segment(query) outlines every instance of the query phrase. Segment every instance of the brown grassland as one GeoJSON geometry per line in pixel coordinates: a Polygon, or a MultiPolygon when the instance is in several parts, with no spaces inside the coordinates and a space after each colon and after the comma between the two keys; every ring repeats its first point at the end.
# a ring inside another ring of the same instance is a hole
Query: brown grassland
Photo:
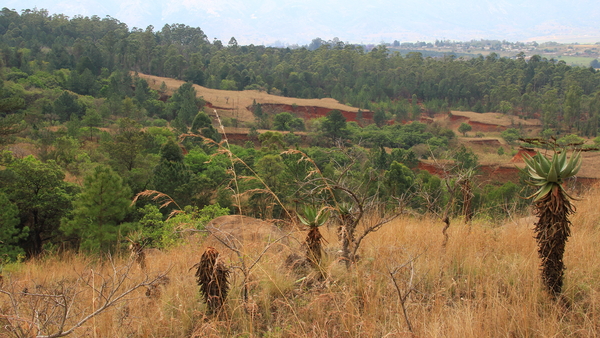
{"type": "MultiPolygon", "coordinates": [[[[198,97],[201,97],[217,109],[221,117],[226,117],[235,118],[241,121],[254,121],[254,117],[252,113],[248,108],[255,102],[263,104],[279,104],[327,108],[353,112],[357,112],[359,109],[339,103],[337,100],[331,98],[315,99],[305,99],[272,95],[262,91],[255,90],[233,91],[213,89],[197,85],[193,85],[198,97]]],[[[166,95],[171,95],[185,82],[174,79],[138,73],[139,78],[144,78],[152,89],[159,90],[163,81],[167,87],[166,95]]]]}
{"type": "Polygon", "coordinates": [[[468,111],[450,111],[454,115],[459,116],[467,118],[472,121],[488,124],[508,127],[512,127],[516,126],[521,125],[525,127],[541,127],[541,121],[537,119],[531,119],[525,120],[517,116],[512,116],[500,113],[493,112],[481,113],[474,112],[468,111]]]}
{"type": "Polygon", "coordinates": [[[282,251],[272,248],[261,255],[267,243],[255,239],[241,248],[241,257],[220,247],[225,264],[232,268],[231,288],[223,314],[208,317],[191,268],[199,260],[206,245],[205,236],[197,233],[187,236],[183,244],[164,251],[147,253],[145,271],[125,257],[114,257],[112,261],[75,254],[49,255],[39,259],[4,267],[0,296],[0,337],[19,336],[9,328],[20,327],[24,337],[52,334],[65,316],[65,330],[104,304],[114,286],[112,276],[124,276],[121,291],[166,271],[167,277],[140,287],[74,330],[72,336],[83,337],[440,337],[600,337],[600,233],[600,186],[595,185],[576,202],[577,212],[572,218],[572,235],[566,247],[564,302],[555,302],[544,292],[540,281],[539,264],[533,232],[534,217],[502,220],[493,224],[483,220],[475,220],[470,227],[462,224],[461,219],[452,220],[447,246],[443,247],[442,222],[435,218],[402,216],[367,238],[361,249],[359,262],[348,271],[336,258],[338,248],[334,226],[323,228],[325,255],[322,267],[325,277],[320,280],[314,272],[302,274],[292,272],[284,265],[288,249],[302,254],[300,244],[307,230],[294,230],[282,251]],[[242,275],[237,267],[261,257],[251,271],[248,281],[249,297],[247,303],[242,300],[242,275]]]}

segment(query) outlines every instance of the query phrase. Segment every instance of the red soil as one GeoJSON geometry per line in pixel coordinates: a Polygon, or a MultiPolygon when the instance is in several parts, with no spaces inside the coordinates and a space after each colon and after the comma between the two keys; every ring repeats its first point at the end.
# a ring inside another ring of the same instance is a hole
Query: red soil
{"type": "Polygon", "coordinates": [[[443,177],[447,172],[438,166],[437,166],[433,164],[421,161],[419,161],[418,165],[418,169],[427,171],[431,174],[443,177]]]}
{"type": "Polygon", "coordinates": [[[493,124],[489,124],[470,120],[467,123],[472,126],[472,131],[479,132],[500,132],[505,130],[508,129],[504,126],[497,125],[493,124]]]}
{"type": "Polygon", "coordinates": [[[520,149],[516,155],[509,161],[512,163],[520,163],[524,162],[523,159],[523,154],[528,154],[529,156],[533,156],[537,153],[533,150],[525,149],[520,149]]]}
{"type": "Polygon", "coordinates": [[[469,121],[469,118],[462,116],[452,114],[448,114],[451,122],[462,122],[469,121]]]}
{"type": "Polygon", "coordinates": [[[489,183],[502,183],[509,182],[518,183],[519,179],[519,170],[516,166],[504,165],[481,165],[479,168],[479,173],[477,181],[484,184],[489,183]]]}
{"type": "MultiPolygon", "coordinates": [[[[271,111],[274,113],[289,112],[305,120],[318,118],[326,116],[330,111],[335,110],[330,108],[310,106],[295,106],[284,104],[266,104],[262,104],[262,109],[266,111],[271,111]]],[[[362,111],[362,121],[359,121],[357,112],[354,112],[339,110],[348,122],[353,121],[355,122],[368,124],[373,122],[373,112],[369,111],[362,111]]],[[[252,108],[248,107],[249,111],[252,108]]]]}

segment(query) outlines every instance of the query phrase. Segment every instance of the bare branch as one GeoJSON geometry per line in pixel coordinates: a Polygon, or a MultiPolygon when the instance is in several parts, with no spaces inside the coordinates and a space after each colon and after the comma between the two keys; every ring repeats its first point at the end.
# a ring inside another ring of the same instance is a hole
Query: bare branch
{"type": "Polygon", "coordinates": [[[93,318],[119,303],[125,301],[138,289],[151,286],[164,279],[170,270],[170,268],[152,278],[147,275],[130,286],[124,286],[132,280],[131,271],[132,259],[126,265],[117,267],[111,259],[112,271],[111,276],[104,276],[92,270],[88,273],[82,274],[73,282],[67,285],[65,281],[59,283],[59,288],[49,292],[39,291],[37,286],[35,292],[30,292],[26,289],[17,294],[23,299],[18,299],[16,291],[0,290],[0,294],[8,296],[12,306],[12,315],[0,314],[0,318],[6,318],[10,327],[18,337],[56,338],[69,335],[93,318]],[[83,313],[80,318],[75,319],[71,312],[78,303],[78,295],[89,289],[99,301],[99,306],[87,314],[83,313]],[[32,315],[32,319],[26,319],[20,309],[25,306],[32,315]],[[101,281],[98,287],[93,281],[97,276],[101,281]],[[28,328],[24,329],[20,323],[27,323],[28,328]],[[39,334],[44,331],[50,331],[50,334],[39,334]]]}

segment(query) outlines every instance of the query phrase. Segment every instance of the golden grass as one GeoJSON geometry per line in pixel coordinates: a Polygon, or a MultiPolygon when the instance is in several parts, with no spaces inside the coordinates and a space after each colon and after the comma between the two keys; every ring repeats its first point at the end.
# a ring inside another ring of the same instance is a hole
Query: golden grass
{"type": "Polygon", "coordinates": [[[594,178],[600,178],[600,152],[595,151],[591,152],[586,152],[582,153],[583,162],[582,167],[577,176],[579,177],[594,178]]]}
{"type": "MultiPolygon", "coordinates": [[[[205,101],[209,102],[218,110],[221,117],[237,118],[240,121],[254,121],[254,116],[247,108],[253,104],[255,99],[257,103],[266,104],[279,104],[327,108],[353,112],[358,112],[358,108],[345,105],[332,98],[314,99],[306,99],[278,96],[269,94],[265,92],[253,90],[237,91],[232,91],[212,89],[197,85],[194,85],[198,97],[202,97],[205,101]]],[[[158,90],[164,80],[168,89],[167,92],[170,95],[180,87],[184,82],[179,80],[138,73],[140,78],[144,78],[152,89],[158,90]]]]}
{"type": "Polygon", "coordinates": [[[483,114],[469,111],[450,111],[453,115],[466,117],[473,121],[488,124],[503,126],[508,127],[521,125],[526,126],[541,126],[541,123],[539,119],[529,119],[525,120],[518,117],[514,116],[505,115],[501,113],[489,112],[483,114]]]}
{"type": "MultiPolygon", "coordinates": [[[[578,210],[573,217],[573,233],[567,245],[564,294],[571,304],[570,309],[552,301],[544,292],[540,282],[539,261],[532,229],[534,219],[530,217],[506,223],[498,228],[476,220],[470,228],[455,220],[450,224],[448,245],[442,249],[442,222],[437,219],[402,217],[368,237],[363,244],[359,263],[349,272],[334,257],[337,250],[335,227],[322,228],[326,244],[323,266],[328,278],[320,281],[313,272],[307,276],[296,275],[284,267],[285,253],[267,252],[253,269],[249,283],[250,299],[244,304],[241,295],[241,274],[233,267],[231,276],[232,288],[227,302],[226,315],[218,318],[206,317],[206,305],[201,301],[191,268],[198,260],[203,250],[203,236],[191,235],[184,244],[161,253],[155,252],[148,255],[146,273],[135,267],[129,277],[129,283],[169,268],[169,283],[160,286],[160,293],[147,297],[141,289],[126,302],[120,303],[89,321],[75,331],[74,336],[111,337],[411,337],[396,290],[389,272],[412,260],[413,264],[398,270],[395,277],[402,294],[414,289],[404,303],[416,337],[592,337],[600,335],[600,246],[600,213],[597,202],[600,197],[600,186],[596,187],[575,204],[578,210]]],[[[4,268],[4,290],[45,290],[60,285],[71,285],[78,277],[92,270],[103,276],[111,274],[111,265],[83,256],[66,255],[62,257],[54,256],[4,268]]],[[[89,311],[93,305],[92,293],[82,285],[76,285],[82,292],[75,303],[76,313],[89,311]]],[[[302,252],[299,245],[306,232],[297,232],[289,245],[298,252],[302,252]]],[[[252,260],[260,254],[263,244],[244,251],[245,259],[252,260]]],[[[9,314],[11,307],[5,294],[0,294],[0,313],[9,314]]],[[[229,254],[226,262],[233,266],[240,265],[237,256],[229,254]]],[[[8,336],[5,323],[0,316],[0,337],[8,336]]],[[[117,265],[125,265],[126,259],[117,259],[117,265]]],[[[24,305],[22,315],[30,312],[24,305]]]]}

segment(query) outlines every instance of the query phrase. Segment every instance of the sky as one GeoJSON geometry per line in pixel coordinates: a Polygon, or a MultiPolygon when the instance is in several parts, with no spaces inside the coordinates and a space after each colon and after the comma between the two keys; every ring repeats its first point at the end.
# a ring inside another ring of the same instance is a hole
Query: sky
{"type": "Polygon", "coordinates": [[[587,0],[495,0],[371,0],[367,1],[347,0],[125,0],[4,0],[2,6],[19,12],[24,9],[46,9],[51,14],[64,14],[70,17],[77,15],[106,17],[107,15],[127,24],[129,28],[144,28],[152,24],[156,32],[166,24],[178,23],[201,28],[211,41],[216,38],[226,43],[234,36],[239,44],[274,45],[306,45],[316,38],[330,40],[335,37],[344,42],[369,44],[390,43],[394,41],[407,42],[443,40],[466,41],[474,39],[494,39],[515,42],[546,41],[591,43],[600,42],[600,8],[597,1],[587,0]]]}

